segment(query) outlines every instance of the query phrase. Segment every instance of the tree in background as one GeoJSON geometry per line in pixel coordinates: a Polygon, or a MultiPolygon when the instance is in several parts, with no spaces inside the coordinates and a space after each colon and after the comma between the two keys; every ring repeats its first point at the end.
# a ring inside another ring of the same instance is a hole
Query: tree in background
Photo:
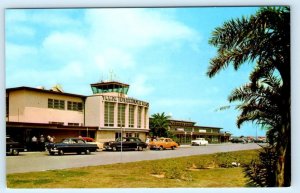
{"type": "Polygon", "coordinates": [[[238,101],[242,102],[236,107],[241,111],[241,115],[237,118],[237,125],[240,126],[244,121],[249,121],[268,126],[268,137],[274,147],[277,158],[274,163],[275,173],[275,177],[274,184],[268,184],[268,186],[290,186],[291,168],[291,135],[291,128],[290,124],[291,120],[290,109],[291,105],[290,68],[290,11],[289,7],[263,7],[258,10],[256,14],[248,18],[244,17],[227,21],[221,27],[217,27],[213,32],[209,43],[217,48],[217,56],[211,59],[207,74],[209,77],[213,77],[220,71],[232,64],[236,71],[241,65],[248,61],[255,63],[254,69],[249,77],[250,83],[234,91],[229,98],[230,102],[238,101]]]}
{"type": "Polygon", "coordinates": [[[151,115],[149,126],[150,128],[150,134],[153,136],[165,137],[169,137],[169,133],[167,129],[168,129],[168,121],[171,117],[167,115],[166,116],[164,112],[162,114],[158,113],[151,115]]]}

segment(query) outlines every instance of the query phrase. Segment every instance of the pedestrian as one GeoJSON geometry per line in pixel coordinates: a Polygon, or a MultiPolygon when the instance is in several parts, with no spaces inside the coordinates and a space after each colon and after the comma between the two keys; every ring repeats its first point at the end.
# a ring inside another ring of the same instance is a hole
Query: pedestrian
{"type": "Polygon", "coordinates": [[[49,142],[49,143],[53,143],[54,141],[54,137],[52,137],[49,135],[48,134],[47,138],[49,142]]]}
{"type": "Polygon", "coordinates": [[[45,139],[43,135],[41,135],[40,138],[40,143],[39,147],[40,151],[44,151],[45,149],[45,139]]]}
{"type": "Polygon", "coordinates": [[[147,146],[148,149],[150,141],[150,137],[148,135],[145,142],[147,146]]]}
{"type": "Polygon", "coordinates": [[[31,150],[34,151],[37,149],[37,140],[36,136],[33,136],[31,140],[31,150]]]}

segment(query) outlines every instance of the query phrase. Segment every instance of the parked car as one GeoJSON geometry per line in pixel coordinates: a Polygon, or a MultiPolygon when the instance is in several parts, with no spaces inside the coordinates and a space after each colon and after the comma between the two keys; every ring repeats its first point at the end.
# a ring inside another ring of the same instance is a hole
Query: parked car
{"type": "Polygon", "coordinates": [[[173,149],[178,148],[179,145],[170,138],[159,138],[156,140],[154,140],[149,143],[149,148],[152,149],[161,150],[166,149],[170,149],[175,150],[173,149]]]}
{"type": "Polygon", "coordinates": [[[106,150],[118,151],[122,149],[123,150],[134,150],[143,151],[143,149],[147,147],[147,144],[140,139],[136,137],[124,137],[122,138],[117,138],[116,141],[105,142],[103,145],[103,148],[106,150]]]}
{"type": "Polygon", "coordinates": [[[243,138],[232,138],[231,141],[233,143],[240,143],[245,144],[249,142],[243,138]]]}
{"type": "Polygon", "coordinates": [[[9,137],[6,137],[6,153],[12,155],[19,155],[19,152],[23,152],[25,148],[20,142],[15,141],[9,137]]]}
{"type": "Polygon", "coordinates": [[[85,154],[90,154],[91,152],[95,152],[98,148],[99,147],[95,144],[92,144],[86,143],[86,141],[81,138],[65,138],[67,139],[63,139],[61,142],[57,143],[48,143],[46,146],[46,148],[50,155],[55,155],[53,154],[58,153],[58,155],[63,155],[64,153],[77,152],[75,153],[80,154],[83,152],[87,153],[85,154]]]}
{"type": "Polygon", "coordinates": [[[83,138],[86,142],[87,143],[92,144],[96,144],[99,150],[102,149],[103,149],[103,143],[102,143],[95,141],[96,140],[90,137],[82,137],[82,140],[83,138]]]}
{"type": "Polygon", "coordinates": [[[191,141],[191,145],[194,146],[208,145],[208,141],[206,140],[204,139],[206,138],[196,138],[196,139],[191,141]]]}

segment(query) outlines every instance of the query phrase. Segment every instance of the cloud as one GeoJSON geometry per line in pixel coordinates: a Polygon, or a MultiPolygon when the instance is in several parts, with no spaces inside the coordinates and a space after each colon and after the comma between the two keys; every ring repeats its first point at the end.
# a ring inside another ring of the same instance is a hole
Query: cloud
{"type": "MultiPolygon", "coordinates": [[[[164,68],[159,75],[157,73],[162,65],[154,58],[150,65],[144,58],[144,55],[151,58],[151,54],[148,56],[146,50],[160,50],[165,45],[178,49],[182,44],[195,44],[199,38],[199,34],[193,29],[181,22],[177,21],[175,17],[168,15],[168,11],[159,9],[117,9],[87,9],[80,12],[82,17],[75,16],[74,11],[64,10],[23,10],[10,12],[6,21],[8,26],[28,26],[28,35],[30,34],[30,30],[40,37],[39,41],[28,42],[24,45],[13,44],[7,40],[8,49],[7,59],[10,72],[19,69],[27,75],[38,78],[42,76],[44,80],[38,80],[49,82],[55,73],[55,80],[62,84],[69,84],[72,78],[81,77],[92,77],[97,81],[102,76],[112,70],[123,79],[131,79],[131,91],[137,96],[144,96],[153,92],[154,88],[147,83],[151,80],[148,74],[152,74],[154,78],[158,76],[166,76],[164,72],[170,70],[164,68]],[[30,60],[26,63],[33,63],[26,68],[20,68],[20,62],[29,56],[30,60]],[[30,66],[40,66],[37,68],[30,68],[30,66]],[[69,80],[66,76],[72,77],[69,80]]],[[[19,73],[15,75],[19,78],[14,80],[26,79],[25,74],[19,73]]]]}
{"type": "Polygon", "coordinates": [[[108,70],[112,69],[119,68],[127,69],[133,67],[135,64],[135,62],[131,54],[120,49],[114,48],[110,48],[108,47],[98,54],[95,54],[94,59],[95,63],[99,68],[101,70],[108,70]]]}
{"type": "Polygon", "coordinates": [[[6,35],[10,37],[9,38],[19,37],[22,36],[22,38],[32,38],[36,35],[36,31],[32,28],[27,26],[17,25],[19,26],[14,25],[16,26],[11,26],[6,28],[5,31],[6,29],[6,35]]]}
{"type": "Polygon", "coordinates": [[[174,43],[177,41],[195,41],[198,37],[197,32],[183,24],[162,14],[158,11],[154,11],[151,9],[93,9],[86,11],[86,19],[89,24],[90,22],[93,33],[92,36],[96,43],[106,44],[123,48],[139,48],[158,44],[162,44],[162,42],[169,43],[174,43]]]}
{"type": "Polygon", "coordinates": [[[7,57],[12,59],[15,58],[22,59],[27,58],[25,57],[29,55],[31,56],[35,55],[39,52],[38,51],[35,47],[22,45],[11,43],[7,43],[6,46],[6,55],[7,57]]]}
{"type": "Polygon", "coordinates": [[[187,98],[189,99],[179,98],[174,97],[172,98],[165,98],[159,99],[156,103],[156,105],[161,106],[171,107],[174,106],[190,106],[194,107],[205,106],[209,106],[214,103],[214,101],[207,99],[199,99],[187,98]]]}
{"type": "Polygon", "coordinates": [[[66,53],[68,55],[76,55],[82,51],[85,53],[85,51],[83,51],[87,49],[88,41],[86,38],[73,32],[64,32],[66,33],[58,32],[54,32],[44,39],[43,44],[43,48],[50,54],[54,54],[52,55],[57,56],[66,57],[66,53]]]}
{"type": "Polygon", "coordinates": [[[145,75],[140,75],[142,74],[135,76],[130,86],[130,94],[134,95],[136,97],[144,97],[150,94],[155,90],[153,86],[150,86],[148,77],[145,75]]]}

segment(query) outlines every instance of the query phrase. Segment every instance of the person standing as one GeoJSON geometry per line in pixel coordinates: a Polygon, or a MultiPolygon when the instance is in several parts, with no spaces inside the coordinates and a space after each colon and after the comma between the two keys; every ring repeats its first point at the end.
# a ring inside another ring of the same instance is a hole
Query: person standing
{"type": "Polygon", "coordinates": [[[37,140],[36,136],[33,136],[31,140],[31,145],[32,151],[36,151],[37,149],[37,140]]]}
{"type": "Polygon", "coordinates": [[[44,151],[45,149],[45,139],[43,135],[41,135],[40,138],[40,146],[39,144],[40,151],[44,151]]]}
{"type": "Polygon", "coordinates": [[[148,135],[145,142],[147,146],[148,149],[150,141],[150,137],[148,135]]]}

